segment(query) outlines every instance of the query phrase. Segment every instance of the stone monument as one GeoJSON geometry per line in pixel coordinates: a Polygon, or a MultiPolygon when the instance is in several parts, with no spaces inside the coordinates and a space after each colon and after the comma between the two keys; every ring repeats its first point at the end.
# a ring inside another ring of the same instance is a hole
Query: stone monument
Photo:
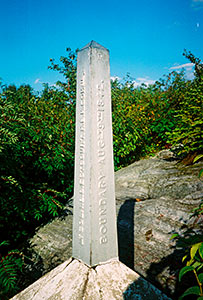
{"type": "Polygon", "coordinates": [[[115,199],[113,153],[111,109],[110,71],[109,66],[109,53],[107,49],[92,41],[78,53],[77,82],[76,123],[76,139],[75,162],[74,197],[73,238],[73,257],[81,260],[89,266],[93,266],[113,258],[118,258],[115,199]]]}
{"type": "Polygon", "coordinates": [[[121,299],[156,300],[161,299],[165,300],[169,298],[140,276],[119,261],[118,256],[115,202],[113,158],[112,136],[111,103],[109,61],[109,51],[93,41],[78,52],[77,85],[76,128],[75,171],[73,233],[73,249],[72,258],[66,261],[48,273],[17,295],[12,298],[12,300],[87,300],[106,300],[121,299]]]}

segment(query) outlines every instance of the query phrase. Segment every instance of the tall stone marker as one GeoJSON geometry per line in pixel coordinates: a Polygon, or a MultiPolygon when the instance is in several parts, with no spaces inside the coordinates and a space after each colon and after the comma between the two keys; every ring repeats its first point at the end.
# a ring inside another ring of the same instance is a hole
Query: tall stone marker
{"type": "Polygon", "coordinates": [[[92,41],[78,52],[77,71],[76,133],[75,167],[74,190],[73,242],[73,257],[78,259],[90,266],[94,266],[114,258],[118,258],[117,232],[116,221],[115,196],[114,179],[113,153],[112,130],[111,96],[110,81],[109,51],[97,43],[92,41]]]}

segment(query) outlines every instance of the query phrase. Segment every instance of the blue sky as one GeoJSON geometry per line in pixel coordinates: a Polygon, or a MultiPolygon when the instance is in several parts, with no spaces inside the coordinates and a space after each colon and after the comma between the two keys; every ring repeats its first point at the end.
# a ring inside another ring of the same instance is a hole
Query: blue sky
{"type": "Polygon", "coordinates": [[[110,50],[110,60],[111,76],[124,77],[128,72],[134,79],[136,84],[153,82],[173,70],[179,70],[184,65],[189,78],[193,68],[182,54],[185,48],[203,60],[203,0],[117,0],[82,0],[0,0],[0,77],[4,83],[9,84],[13,83],[17,85],[28,83],[36,90],[40,90],[43,82],[53,84],[60,78],[56,72],[48,70],[49,58],[55,58],[57,62],[61,56],[65,56],[67,46],[72,49],[81,48],[93,39],[110,50]]]}

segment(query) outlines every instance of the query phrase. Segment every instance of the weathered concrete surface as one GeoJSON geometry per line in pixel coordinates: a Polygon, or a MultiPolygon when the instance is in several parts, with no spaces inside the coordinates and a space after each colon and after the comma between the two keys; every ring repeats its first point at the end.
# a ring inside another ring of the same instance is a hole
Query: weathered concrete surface
{"type": "Polygon", "coordinates": [[[130,269],[120,262],[116,260],[109,261],[105,264],[99,265],[95,268],[91,268],[79,261],[70,259],[57,267],[53,270],[45,275],[26,289],[12,298],[12,300],[90,300],[108,300],[119,299],[156,300],[165,300],[170,299],[156,288],[130,269]]]}
{"type": "MultiPolygon", "coordinates": [[[[116,180],[117,218],[119,245],[119,252],[120,260],[128,266],[138,272],[166,293],[172,295],[176,294],[178,269],[181,259],[179,251],[172,248],[174,244],[170,239],[173,231],[182,231],[182,226],[189,227],[193,220],[188,218],[192,209],[198,205],[203,195],[203,181],[198,178],[198,174],[203,166],[203,162],[196,163],[188,166],[183,165],[177,160],[173,159],[173,154],[165,152],[161,152],[155,157],[139,161],[117,172],[115,176],[116,180]]],[[[37,270],[44,274],[63,262],[72,255],[72,215],[68,214],[62,218],[57,218],[51,223],[39,229],[31,241],[32,247],[36,254],[34,261],[34,265],[36,264],[37,270]]],[[[27,277],[34,274],[36,268],[32,268],[27,277]]],[[[197,229],[201,227],[202,220],[199,220],[196,225],[197,229]]]]}
{"type": "Polygon", "coordinates": [[[116,220],[115,187],[113,157],[112,123],[111,100],[110,78],[109,55],[109,51],[97,43],[93,41],[79,51],[77,57],[77,89],[76,112],[76,131],[75,154],[74,203],[73,228],[73,257],[81,260],[88,265],[93,266],[113,258],[118,258],[118,249],[116,220]]]}

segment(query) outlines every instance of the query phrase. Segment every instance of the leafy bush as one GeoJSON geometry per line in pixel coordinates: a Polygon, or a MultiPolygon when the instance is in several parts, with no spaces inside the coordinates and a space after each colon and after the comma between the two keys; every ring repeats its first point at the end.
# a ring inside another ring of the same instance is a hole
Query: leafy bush
{"type": "Polygon", "coordinates": [[[174,129],[176,125],[175,115],[176,113],[175,109],[178,105],[177,95],[179,95],[181,87],[178,91],[176,90],[181,81],[184,83],[183,74],[173,73],[169,75],[165,81],[157,82],[153,85],[149,86],[134,87],[133,81],[129,76],[122,84],[117,81],[112,82],[112,97],[113,119],[114,149],[115,165],[116,169],[125,166],[134,161],[149,154],[168,146],[168,136],[174,129]]]}
{"type": "Polygon", "coordinates": [[[59,209],[72,192],[73,183],[74,137],[74,118],[72,104],[68,103],[68,99],[65,94],[54,89],[45,88],[41,97],[38,98],[31,94],[29,86],[17,88],[15,92],[8,87],[4,92],[1,98],[1,133],[2,147],[0,155],[1,167],[1,194],[0,199],[2,208],[0,217],[2,227],[7,228],[8,232],[3,233],[3,239],[7,239],[7,235],[10,231],[10,239],[16,241],[26,233],[26,229],[30,230],[29,226],[38,225],[37,221],[43,217],[46,219],[46,213],[53,216],[57,215],[59,209]],[[27,97],[20,97],[24,92],[27,97]]]}
{"type": "Polygon", "coordinates": [[[112,82],[112,99],[113,121],[114,149],[115,165],[116,169],[127,165],[135,160],[161,149],[180,145],[184,145],[180,149],[179,154],[202,153],[202,141],[203,109],[202,105],[203,101],[203,65],[200,59],[196,59],[191,53],[183,53],[191,62],[195,63],[195,71],[196,77],[192,80],[186,80],[184,72],[172,72],[167,76],[154,84],[149,86],[134,87],[134,81],[128,76],[122,83],[117,80],[112,82]]]}
{"type": "MultiPolygon", "coordinates": [[[[196,280],[196,285],[188,288],[179,298],[180,300],[189,295],[197,295],[197,300],[202,300],[203,296],[203,287],[202,289],[203,281],[203,235],[199,233],[192,229],[190,229],[181,236],[178,234],[174,234],[171,239],[176,239],[177,243],[176,247],[184,250],[184,255],[182,259],[182,262],[186,263],[186,266],[182,267],[179,273],[179,281],[182,281],[183,275],[185,279],[185,274],[192,271],[196,280]]],[[[194,209],[191,217],[195,217],[194,225],[201,218],[203,214],[203,200],[200,204],[196,209],[194,209]]]]}
{"type": "MultiPolygon", "coordinates": [[[[201,296],[196,299],[201,300],[203,297],[203,291],[202,287],[203,281],[203,273],[199,273],[199,272],[203,267],[203,242],[201,242],[193,244],[195,240],[196,239],[193,239],[193,243],[190,247],[190,253],[186,266],[181,269],[179,275],[179,280],[181,280],[184,274],[185,274],[191,270],[194,274],[198,285],[188,288],[179,299],[183,299],[185,296],[190,295],[194,295],[201,296]]],[[[188,256],[186,255],[183,259],[183,262],[188,256]]]]}
{"type": "MultiPolygon", "coordinates": [[[[1,255],[0,260],[0,288],[1,286],[0,295],[1,299],[3,300],[4,296],[6,295],[12,297],[13,293],[17,291],[17,285],[18,273],[22,271],[23,261],[23,254],[21,253],[17,250],[14,250],[10,251],[4,256],[1,255]]],[[[0,245],[0,247],[7,245],[8,245],[8,241],[3,241],[0,245]]]]}
{"type": "Polygon", "coordinates": [[[175,112],[176,124],[175,130],[169,135],[169,140],[172,144],[176,145],[181,143],[184,147],[181,149],[180,153],[186,153],[184,154],[193,153],[202,153],[203,149],[202,139],[203,119],[203,64],[200,59],[194,57],[194,55],[185,51],[184,54],[191,62],[195,64],[195,74],[196,76],[194,80],[188,81],[184,83],[185,87],[180,99],[178,108],[175,112]]]}
{"type": "Polygon", "coordinates": [[[180,102],[180,107],[178,111],[176,111],[176,121],[177,119],[176,127],[173,132],[169,136],[169,141],[175,145],[182,143],[184,146],[181,152],[187,154],[191,152],[201,153],[203,149],[202,140],[203,113],[202,107],[203,99],[203,81],[199,82],[196,81],[188,83],[183,99],[180,102]]]}

